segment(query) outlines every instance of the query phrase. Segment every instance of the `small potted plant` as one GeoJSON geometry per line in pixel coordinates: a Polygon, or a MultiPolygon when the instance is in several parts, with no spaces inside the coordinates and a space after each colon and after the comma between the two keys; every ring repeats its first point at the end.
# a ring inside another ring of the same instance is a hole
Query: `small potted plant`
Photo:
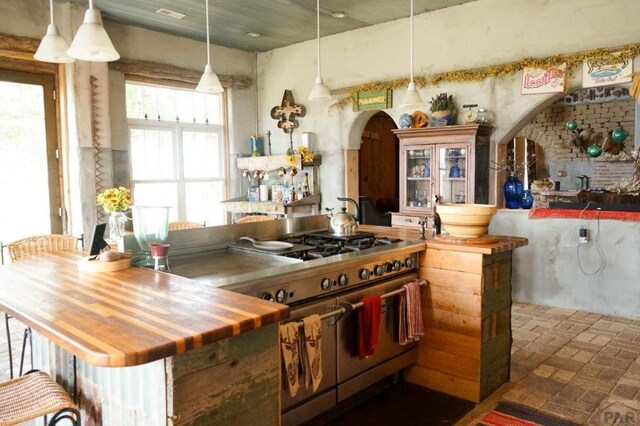
{"type": "Polygon", "coordinates": [[[431,98],[430,105],[431,103],[430,109],[432,117],[440,120],[444,120],[449,125],[453,124],[454,119],[456,112],[456,105],[453,99],[453,95],[449,95],[445,92],[446,93],[441,93],[436,96],[431,98]]]}

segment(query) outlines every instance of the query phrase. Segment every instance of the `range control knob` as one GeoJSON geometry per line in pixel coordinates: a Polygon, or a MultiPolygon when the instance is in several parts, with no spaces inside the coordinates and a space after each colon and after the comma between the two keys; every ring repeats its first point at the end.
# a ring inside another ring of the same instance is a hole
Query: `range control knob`
{"type": "Polygon", "coordinates": [[[275,299],[278,303],[282,303],[285,301],[287,293],[285,290],[281,289],[277,291],[275,295],[275,299]]]}
{"type": "Polygon", "coordinates": [[[410,268],[414,268],[415,266],[415,259],[412,257],[410,257],[405,259],[405,267],[410,268]]]}
{"type": "Polygon", "coordinates": [[[340,274],[338,277],[338,283],[340,286],[344,286],[348,284],[349,283],[349,279],[348,275],[344,274],[340,274]]]}
{"type": "Polygon", "coordinates": [[[381,276],[383,275],[385,270],[384,266],[380,265],[376,265],[374,269],[374,274],[377,276],[381,276]]]}
{"type": "Polygon", "coordinates": [[[399,261],[397,260],[393,262],[393,267],[395,271],[400,271],[402,267],[402,263],[399,261]]]}
{"type": "Polygon", "coordinates": [[[275,301],[274,297],[269,293],[264,293],[261,295],[261,299],[268,301],[273,302],[275,301]]]}
{"type": "Polygon", "coordinates": [[[364,280],[366,280],[370,278],[370,274],[371,274],[370,270],[365,268],[360,271],[360,278],[364,280]]]}
{"type": "Polygon", "coordinates": [[[331,287],[331,280],[328,278],[323,278],[321,282],[321,289],[324,290],[329,290],[331,287]]]}
{"type": "Polygon", "coordinates": [[[392,272],[394,270],[394,266],[393,263],[389,262],[388,262],[386,263],[385,264],[385,270],[388,272],[392,272]]]}

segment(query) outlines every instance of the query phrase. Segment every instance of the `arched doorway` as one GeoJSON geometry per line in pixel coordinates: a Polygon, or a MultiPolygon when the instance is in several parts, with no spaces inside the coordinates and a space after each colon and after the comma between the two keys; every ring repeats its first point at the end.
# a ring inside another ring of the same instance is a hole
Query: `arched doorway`
{"type": "Polygon", "coordinates": [[[359,196],[369,196],[379,212],[398,211],[399,201],[399,184],[398,180],[399,154],[398,139],[392,131],[397,128],[393,119],[385,112],[379,111],[369,119],[362,133],[358,162],[359,196]]]}

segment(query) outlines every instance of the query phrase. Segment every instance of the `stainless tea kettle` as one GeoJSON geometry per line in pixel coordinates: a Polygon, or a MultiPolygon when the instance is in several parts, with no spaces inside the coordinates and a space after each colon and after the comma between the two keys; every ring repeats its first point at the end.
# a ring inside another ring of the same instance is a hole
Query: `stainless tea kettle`
{"type": "Polygon", "coordinates": [[[345,210],[347,209],[343,207],[341,212],[333,213],[334,209],[326,208],[326,210],[330,212],[329,216],[330,218],[329,231],[332,235],[341,236],[351,236],[359,233],[357,219],[358,206],[354,199],[338,197],[338,201],[348,201],[354,205],[356,213],[352,215],[345,210]]]}

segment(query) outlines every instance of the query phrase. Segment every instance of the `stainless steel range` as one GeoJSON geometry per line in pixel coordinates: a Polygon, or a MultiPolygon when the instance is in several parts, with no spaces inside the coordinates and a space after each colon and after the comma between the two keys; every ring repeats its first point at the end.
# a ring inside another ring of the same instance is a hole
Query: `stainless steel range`
{"type": "Polygon", "coordinates": [[[414,362],[417,356],[415,345],[402,346],[397,343],[396,308],[396,296],[403,284],[417,278],[418,252],[424,250],[424,243],[419,241],[403,241],[379,237],[369,232],[347,237],[336,237],[326,232],[328,221],[326,216],[311,217],[171,232],[169,237],[171,273],[191,278],[198,282],[289,305],[291,309],[291,317],[286,321],[298,321],[311,314],[320,314],[323,319],[322,337],[323,379],[316,393],[302,387],[294,398],[282,392],[282,421],[284,425],[301,423],[331,408],[340,402],[379,380],[395,373],[414,362]],[[379,344],[373,355],[361,360],[357,352],[357,331],[355,310],[359,308],[361,298],[376,294],[383,297],[379,344]],[[277,240],[291,243],[291,248],[275,251],[257,248],[250,242],[239,239],[244,236],[250,236],[257,240],[277,240]]]}

